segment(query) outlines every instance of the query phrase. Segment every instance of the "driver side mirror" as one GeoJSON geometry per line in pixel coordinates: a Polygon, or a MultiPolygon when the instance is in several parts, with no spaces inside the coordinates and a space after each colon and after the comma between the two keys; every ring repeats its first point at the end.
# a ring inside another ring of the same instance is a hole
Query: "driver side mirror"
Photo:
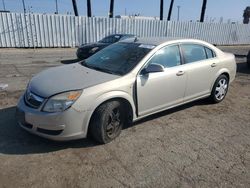
{"type": "Polygon", "coordinates": [[[164,72],[164,67],[162,65],[158,64],[151,63],[153,64],[149,64],[146,68],[142,69],[141,74],[144,75],[151,73],[160,72],[164,72]]]}

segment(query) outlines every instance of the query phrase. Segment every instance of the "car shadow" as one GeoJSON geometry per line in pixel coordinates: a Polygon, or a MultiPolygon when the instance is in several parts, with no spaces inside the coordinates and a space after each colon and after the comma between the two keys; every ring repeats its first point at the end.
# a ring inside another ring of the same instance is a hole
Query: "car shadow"
{"type": "Polygon", "coordinates": [[[153,114],[142,119],[137,121],[131,125],[124,128],[125,129],[132,127],[145,122],[152,120],[168,115],[176,113],[176,112],[184,110],[192,107],[195,106],[212,105],[212,103],[207,99],[199,99],[201,100],[194,101],[183,105],[166,110],[155,114],[153,114]]]}
{"type": "Polygon", "coordinates": [[[250,66],[249,68],[246,62],[242,62],[244,63],[237,63],[237,73],[250,74],[250,66]]]}
{"type": "Polygon", "coordinates": [[[61,60],[61,63],[64,64],[69,64],[76,63],[82,60],[78,59],[70,59],[68,60],[61,60]]]}
{"type": "Polygon", "coordinates": [[[12,107],[6,108],[0,110],[0,154],[11,154],[16,155],[16,154],[20,155],[29,154],[46,153],[65,149],[70,148],[85,148],[97,146],[97,144],[89,138],[72,141],[62,142],[58,142],[45,139],[31,134],[23,130],[18,124],[15,117],[15,113],[16,107],[12,107]]]}
{"type": "Polygon", "coordinates": [[[246,58],[248,56],[246,55],[238,54],[234,54],[236,58],[246,58]]]}
{"type": "MultiPolygon", "coordinates": [[[[46,153],[71,148],[88,148],[98,146],[99,144],[89,138],[71,141],[61,142],[52,141],[29,133],[22,129],[18,124],[15,117],[15,113],[16,107],[15,106],[7,108],[0,110],[0,130],[1,128],[0,135],[0,154],[18,155],[33,154],[46,153]]],[[[151,120],[174,113],[178,111],[186,109],[196,105],[206,105],[211,104],[205,99],[193,102],[168,110],[146,117],[136,122],[131,125],[124,127],[124,129],[130,128],[137,125],[145,122],[151,120]]]]}

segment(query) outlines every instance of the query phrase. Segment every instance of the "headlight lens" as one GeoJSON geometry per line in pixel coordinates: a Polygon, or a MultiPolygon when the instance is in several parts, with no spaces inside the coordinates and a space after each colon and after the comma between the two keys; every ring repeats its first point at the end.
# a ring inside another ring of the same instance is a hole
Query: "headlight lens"
{"type": "Polygon", "coordinates": [[[72,106],[74,102],[78,99],[82,92],[82,90],[77,90],[79,91],[71,91],[59,94],[52,97],[48,100],[43,108],[43,111],[50,112],[60,112],[65,110],[72,106]]]}

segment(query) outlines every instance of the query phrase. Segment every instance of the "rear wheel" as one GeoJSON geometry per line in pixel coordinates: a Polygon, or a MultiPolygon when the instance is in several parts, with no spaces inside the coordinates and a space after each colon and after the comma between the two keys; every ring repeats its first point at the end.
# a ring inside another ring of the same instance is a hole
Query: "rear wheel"
{"type": "Polygon", "coordinates": [[[122,103],[119,100],[115,101],[117,100],[113,101],[107,102],[99,106],[94,113],[92,118],[91,119],[90,128],[91,134],[96,141],[100,143],[107,143],[118,137],[121,131],[125,121],[124,107],[122,103]]]}
{"type": "Polygon", "coordinates": [[[227,93],[229,84],[229,80],[227,76],[225,75],[220,75],[215,82],[215,83],[212,90],[210,97],[211,101],[215,103],[218,103],[222,101],[225,97],[227,93]]]}

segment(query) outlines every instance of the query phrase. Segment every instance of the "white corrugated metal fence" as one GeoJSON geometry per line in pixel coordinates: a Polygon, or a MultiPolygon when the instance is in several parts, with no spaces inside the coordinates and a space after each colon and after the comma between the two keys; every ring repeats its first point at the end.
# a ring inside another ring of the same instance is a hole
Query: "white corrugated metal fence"
{"type": "Polygon", "coordinates": [[[0,13],[0,47],[74,47],[86,43],[98,41],[105,36],[115,33],[122,33],[135,34],[141,37],[180,37],[201,39],[217,45],[229,45],[250,44],[250,24],[231,24],[209,23],[161,21],[157,20],[151,20],[108,18],[96,18],[78,17],[67,15],[52,15],[32,14],[10,13],[0,13]]]}

